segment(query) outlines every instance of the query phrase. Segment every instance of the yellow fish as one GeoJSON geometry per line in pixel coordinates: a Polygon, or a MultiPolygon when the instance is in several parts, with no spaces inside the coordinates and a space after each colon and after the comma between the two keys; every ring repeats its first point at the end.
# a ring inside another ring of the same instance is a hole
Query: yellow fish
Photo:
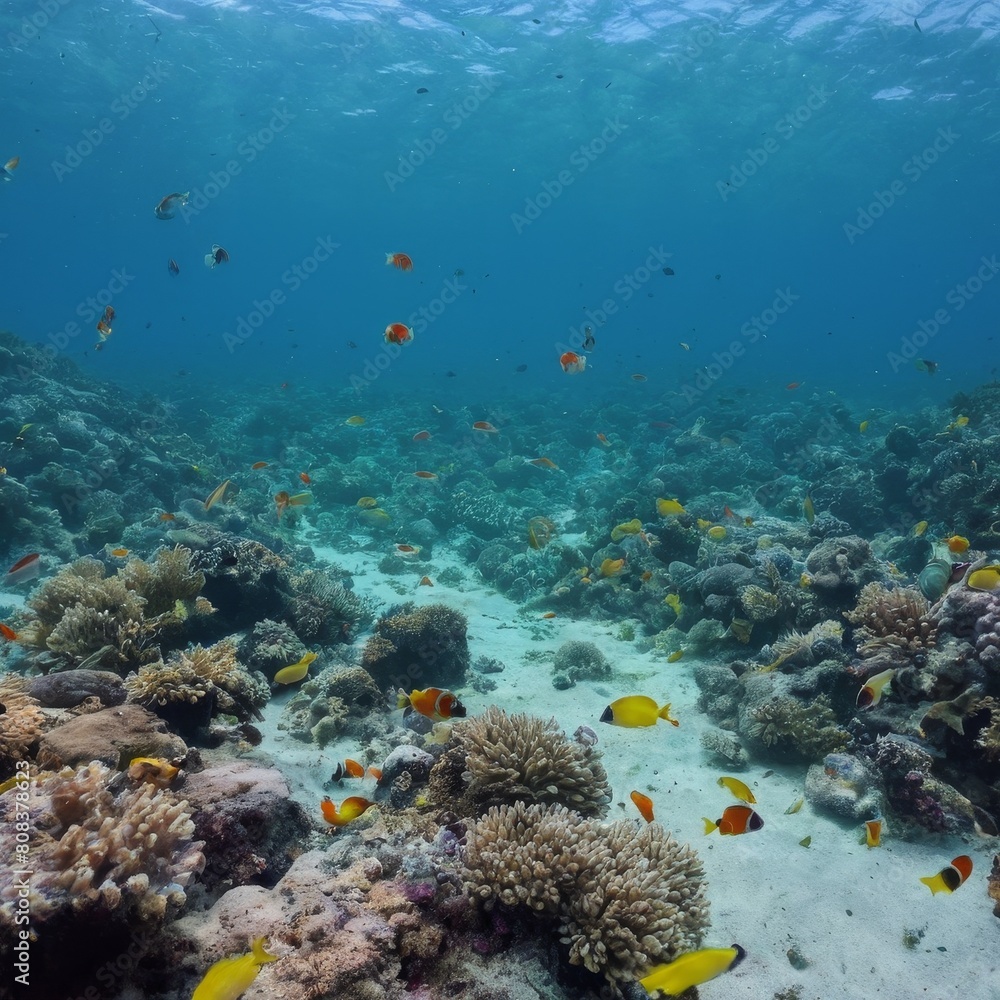
{"type": "Polygon", "coordinates": [[[969,576],[966,582],[968,587],[974,590],[987,591],[996,589],[1000,583],[1000,565],[995,564],[982,567],[972,572],[969,576]]]}
{"type": "Polygon", "coordinates": [[[668,499],[658,498],[656,501],[656,507],[658,514],[662,517],[686,513],[685,509],[677,499],[668,499]]]}
{"type": "Polygon", "coordinates": [[[363,509],[377,508],[378,502],[374,497],[364,496],[359,499],[356,503],[356,506],[363,509]]]}
{"type": "Polygon", "coordinates": [[[204,502],[204,509],[207,511],[218,502],[222,500],[224,495],[231,483],[231,480],[227,479],[213,490],[209,496],[204,502]]]}
{"type": "Polygon", "coordinates": [[[307,674],[309,665],[317,658],[317,654],[308,652],[303,655],[301,659],[294,664],[284,667],[276,673],[274,678],[275,682],[282,684],[288,684],[295,683],[303,679],[307,674]]]}
{"type": "Polygon", "coordinates": [[[697,526],[699,530],[706,530],[712,526],[712,521],[702,518],[698,518],[696,521],[697,526]]]}
{"type": "Polygon", "coordinates": [[[682,955],[672,962],[656,966],[638,982],[649,994],[662,993],[668,996],[678,996],[692,987],[700,985],[735,967],[745,956],[745,950],[735,943],[729,948],[703,949],[682,955]]]}
{"type": "Polygon", "coordinates": [[[279,960],[278,956],[270,954],[264,948],[265,937],[259,937],[253,943],[251,952],[247,954],[221,959],[211,966],[195,990],[191,1000],[236,1000],[252,985],[258,974],[261,965],[279,960]]]}
{"type": "Polygon", "coordinates": [[[679,618],[682,611],[682,603],[678,593],[669,593],[664,599],[664,603],[670,607],[679,618]]]}
{"type": "Polygon", "coordinates": [[[667,663],[672,663],[677,662],[681,660],[684,654],[684,650],[677,650],[669,654],[667,658],[667,663]]]}
{"type": "Polygon", "coordinates": [[[806,589],[812,586],[813,580],[811,576],[807,573],[804,572],[800,574],[799,582],[800,588],[806,589]]]}
{"type": "Polygon", "coordinates": [[[363,426],[366,422],[366,418],[359,415],[355,415],[348,418],[344,421],[345,425],[352,426],[363,426]]]}
{"type": "Polygon", "coordinates": [[[880,838],[882,826],[882,821],[878,819],[866,821],[864,822],[866,843],[868,848],[872,848],[880,846],[880,838]]]}
{"type": "Polygon", "coordinates": [[[914,537],[921,537],[925,532],[929,524],[927,520],[921,520],[914,526],[913,533],[914,537]]]}
{"type": "Polygon", "coordinates": [[[637,518],[630,521],[618,525],[612,528],[610,535],[612,542],[617,542],[627,535],[631,535],[640,534],[642,527],[642,522],[637,518]]]}
{"type": "Polygon", "coordinates": [[[785,811],[785,814],[795,814],[800,811],[804,803],[804,798],[800,797],[793,802],[785,811]]]}
{"type": "Polygon", "coordinates": [[[717,784],[730,790],[738,800],[751,804],[755,804],[756,800],[750,788],[743,782],[736,778],[723,776],[717,780],[717,784]]]}
{"type": "Polygon", "coordinates": [[[602,561],[599,570],[601,575],[605,577],[614,577],[620,575],[624,570],[626,561],[625,558],[615,559],[607,558],[602,561]]]}
{"type": "Polygon", "coordinates": [[[869,426],[869,420],[862,420],[859,425],[859,433],[865,433],[869,426]]]}
{"type": "Polygon", "coordinates": [[[810,494],[808,492],[803,502],[803,510],[805,518],[808,524],[814,523],[815,517],[815,506],[810,494]]]}
{"type": "Polygon", "coordinates": [[[164,758],[136,757],[131,760],[127,772],[128,776],[134,780],[147,782],[163,788],[169,785],[179,772],[179,768],[164,758]]]}
{"type": "Polygon", "coordinates": [[[626,727],[642,727],[655,726],[658,720],[662,719],[677,727],[680,723],[670,716],[670,703],[666,703],[661,709],[653,698],[641,695],[634,695],[620,698],[608,705],[600,717],[600,721],[626,727]]]}
{"type": "Polygon", "coordinates": [[[716,540],[721,540],[725,538],[727,534],[726,528],[720,525],[716,525],[709,528],[707,533],[709,538],[716,540]]]}

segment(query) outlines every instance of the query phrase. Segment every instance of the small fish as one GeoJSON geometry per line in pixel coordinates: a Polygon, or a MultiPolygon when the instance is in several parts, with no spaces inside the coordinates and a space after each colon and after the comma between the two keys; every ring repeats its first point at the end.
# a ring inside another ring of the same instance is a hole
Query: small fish
{"type": "Polygon", "coordinates": [[[300,481],[305,485],[309,485],[312,483],[311,476],[306,472],[300,472],[299,477],[300,481]]]}
{"type": "Polygon", "coordinates": [[[869,678],[858,694],[856,704],[858,708],[867,708],[878,704],[881,699],[884,690],[891,682],[895,672],[894,668],[889,668],[869,678]]]}
{"type": "Polygon", "coordinates": [[[170,273],[173,277],[179,275],[180,271],[179,265],[177,263],[173,258],[169,258],[167,266],[169,275],[170,273]]]}
{"type": "Polygon", "coordinates": [[[317,657],[317,654],[312,652],[306,652],[299,661],[283,668],[276,673],[274,677],[275,682],[281,684],[288,684],[295,683],[303,679],[307,675],[309,666],[317,657]]]}
{"type": "Polygon", "coordinates": [[[728,948],[709,948],[683,954],[672,962],[655,966],[638,982],[649,994],[662,993],[668,996],[677,996],[686,992],[692,987],[701,985],[734,968],[746,955],[745,950],[737,943],[728,948]]]}
{"type": "Polygon", "coordinates": [[[981,591],[993,591],[1000,585],[1000,565],[994,564],[979,568],[971,573],[965,582],[970,589],[981,591]]]}
{"type": "Polygon", "coordinates": [[[811,835],[807,835],[807,836],[798,842],[800,847],[808,848],[811,844],[811,835]]]}
{"type": "Polygon", "coordinates": [[[9,586],[33,580],[38,577],[40,570],[40,554],[32,553],[23,557],[12,565],[7,572],[4,579],[5,585],[9,586]]]}
{"type": "Polygon", "coordinates": [[[425,575],[420,579],[418,586],[434,586],[433,581],[429,577],[425,575]]]}
{"type": "Polygon", "coordinates": [[[970,545],[969,539],[963,536],[953,535],[943,540],[950,552],[956,554],[960,554],[966,552],[970,545]]]}
{"type": "Polygon", "coordinates": [[[859,423],[859,433],[865,433],[869,427],[870,421],[866,419],[859,423]]]}
{"type": "Polygon", "coordinates": [[[354,427],[363,426],[366,422],[366,417],[359,415],[353,415],[345,419],[344,423],[345,425],[354,427]]]}
{"type": "Polygon", "coordinates": [[[154,214],[158,219],[165,220],[174,219],[176,211],[185,206],[188,202],[190,192],[183,193],[173,193],[163,197],[159,203],[154,207],[154,214]]]}
{"type": "Polygon", "coordinates": [[[696,520],[696,524],[699,530],[706,530],[712,526],[712,522],[709,520],[703,518],[699,518],[696,520]]]}
{"type": "Polygon", "coordinates": [[[643,374],[639,373],[635,373],[630,376],[632,381],[639,382],[647,382],[647,377],[643,374]]]}
{"type": "Polygon", "coordinates": [[[607,706],[600,717],[601,722],[630,728],[654,726],[661,719],[668,722],[676,728],[680,723],[670,715],[671,703],[666,703],[660,708],[654,699],[643,695],[633,695],[619,698],[607,706]]]}
{"type": "Polygon", "coordinates": [[[365,767],[358,762],[347,757],[343,763],[338,763],[331,777],[332,781],[339,783],[346,777],[355,778],[363,778],[365,774],[365,767]]]}
{"type": "Polygon", "coordinates": [[[109,554],[113,557],[118,558],[123,558],[127,557],[129,553],[129,549],[122,547],[111,549],[109,554]]]}
{"type": "Polygon", "coordinates": [[[914,526],[913,533],[914,537],[921,537],[926,531],[929,525],[928,520],[921,520],[914,526]]]}
{"type": "Polygon", "coordinates": [[[228,263],[230,259],[228,252],[218,244],[213,244],[210,252],[204,256],[204,261],[206,266],[212,269],[223,263],[228,263]]]}
{"type": "Polygon", "coordinates": [[[557,464],[545,456],[532,459],[526,459],[526,463],[537,467],[550,469],[558,471],[559,467],[557,464]]]}
{"type": "Polygon", "coordinates": [[[498,434],[499,432],[497,428],[489,422],[484,420],[475,421],[471,426],[474,431],[486,434],[498,434]]]}
{"type": "Polygon", "coordinates": [[[440,721],[451,718],[461,718],[466,716],[466,709],[454,694],[448,690],[436,688],[430,688],[423,690],[414,689],[409,695],[400,688],[397,693],[397,707],[416,712],[435,721],[440,721]]]}
{"type": "Polygon", "coordinates": [[[640,792],[633,790],[630,794],[630,798],[637,808],[641,816],[649,823],[654,822],[653,805],[652,800],[647,796],[640,792]]]}
{"type": "Polygon", "coordinates": [[[5,624],[0,623],[0,636],[1,636],[9,641],[16,641],[18,638],[16,631],[5,624]]]}
{"type": "Polygon", "coordinates": [[[716,525],[709,528],[707,534],[709,538],[718,541],[724,539],[727,534],[727,530],[724,526],[716,525]]]}
{"type": "Polygon", "coordinates": [[[606,448],[611,447],[611,444],[608,438],[603,433],[597,432],[595,437],[600,445],[606,448]]]}
{"type": "Polygon", "coordinates": [[[689,351],[692,349],[688,343],[681,341],[683,342],[679,342],[679,346],[685,351],[689,351]]]}
{"type": "Polygon", "coordinates": [[[786,390],[795,390],[799,388],[803,383],[797,381],[793,381],[785,385],[786,390]]]}
{"type": "Polygon", "coordinates": [[[738,835],[759,830],[763,827],[764,821],[756,812],[747,805],[732,805],[725,809],[721,818],[714,822],[707,818],[703,817],[706,836],[718,828],[721,836],[738,835]]]}
{"type": "Polygon", "coordinates": [[[686,513],[686,510],[680,502],[676,499],[668,499],[658,498],[656,501],[656,508],[659,516],[664,517],[686,513]]]}
{"type": "Polygon", "coordinates": [[[873,820],[865,821],[865,840],[868,848],[880,847],[880,839],[882,826],[882,822],[879,818],[873,820]]]}
{"type": "Polygon", "coordinates": [[[723,512],[724,516],[735,520],[737,516],[728,505],[724,505],[723,512]]]}
{"type": "Polygon", "coordinates": [[[356,502],[356,506],[363,509],[377,508],[378,504],[377,498],[366,496],[361,498],[356,502]]]}
{"type": "Polygon", "coordinates": [[[516,373],[525,373],[528,369],[528,365],[523,363],[514,368],[516,373]]]}
{"type": "Polygon", "coordinates": [[[439,475],[431,471],[419,470],[413,473],[414,478],[431,481],[439,479],[439,475]]]}
{"type": "Polygon", "coordinates": [[[913,22],[913,26],[918,30],[918,32],[922,33],[922,29],[921,29],[917,19],[915,18],[913,22]]]}
{"type": "Polygon", "coordinates": [[[664,603],[673,610],[676,615],[680,618],[682,611],[682,604],[680,596],[676,593],[668,593],[664,599],[664,603]]]}
{"type": "Polygon", "coordinates": [[[167,787],[178,775],[180,768],[165,758],[138,757],[131,759],[127,772],[128,776],[135,781],[143,781],[159,787],[167,787]]]}
{"type": "Polygon", "coordinates": [[[670,663],[674,663],[679,661],[683,658],[684,652],[681,648],[672,652],[666,657],[666,662],[670,663]]]}
{"type": "Polygon", "coordinates": [[[795,814],[799,812],[804,804],[804,798],[800,797],[793,802],[785,811],[786,816],[787,815],[795,814]]]}
{"type": "Polygon", "coordinates": [[[583,349],[589,352],[593,351],[596,345],[596,343],[591,326],[585,326],[584,331],[584,339],[582,345],[583,349]]]}
{"type": "Polygon", "coordinates": [[[666,276],[675,276],[675,271],[671,268],[667,266],[662,268],[662,273],[666,276]]]}
{"type": "Polygon", "coordinates": [[[361,796],[351,796],[344,799],[339,808],[328,797],[321,802],[321,811],[325,820],[332,825],[337,827],[344,826],[363,815],[375,803],[368,799],[361,796]]]}
{"type": "Polygon", "coordinates": [[[815,520],[815,505],[810,493],[807,493],[802,505],[804,515],[808,524],[813,524],[815,520]]]}
{"type": "Polygon", "coordinates": [[[549,620],[553,619],[557,617],[557,613],[552,611],[542,613],[541,618],[544,620],[549,620]]]}
{"type": "Polygon", "coordinates": [[[927,359],[916,359],[914,362],[914,366],[917,370],[931,375],[935,374],[939,366],[938,363],[927,359]]]}
{"type": "Polygon", "coordinates": [[[421,547],[403,543],[397,543],[395,546],[395,551],[397,555],[403,558],[416,558],[421,552],[421,547]]]}
{"type": "Polygon", "coordinates": [[[228,479],[213,490],[204,502],[203,506],[206,511],[210,510],[214,505],[222,500],[232,481],[228,479]]]}
{"type": "Polygon", "coordinates": [[[413,330],[402,323],[397,323],[388,324],[384,332],[384,338],[387,343],[392,343],[398,345],[403,345],[410,342],[414,339],[413,330]]]}
{"type": "Polygon", "coordinates": [[[279,957],[268,953],[265,949],[266,938],[262,936],[255,939],[252,945],[252,951],[248,954],[221,959],[211,966],[194,991],[191,1000],[237,1000],[250,987],[257,977],[261,965],[276,961],[279,957]]]}
{"type": "Polygon", "coordinates": [[[623,557],[618,559],[607,558],[602,561],[599,570],[601,576],[606,577],[615,577],[621,575],[625,568],[627,560],[623,557]]]}
{"type": "Polygon", "coordinates": [[[929,887],[933,895],[939,892],[952,893],[966,881],[973,869],[973,863],[971,857],[963,855],[953,859],[950,864],[934,876],[923,877],[919,880],[929,887]]]}
{"type": "Polygon", "coordinates": [[[254,462],[251,466],[251,470],[256,471],[263,469],[268,467],[269,463],[264,461],[254,462]]]}
{"type": "Polygon", "coordinates": [[[755,804],[756,800],[750,788],[743,782],[736,778],[723,776],[717,780],[717,784],[721,787],[726,787],[738,799],[743,802],[751,804],[755,804]]]}
{"type": "Polygon", "coordinates": [[[579,374],[585,371],[587,362],[587,358],[572,351],[567,351],[560,356],[559,362],[564,373],[572,375],[579,374]]]}
{"type": "Polygon", "coordinates": [[[425,441],[430,440],[432,436],[430,432],[427,429],[416,432],[411,438],[415,442],[425,441]]]}
{"type": "Polygon", "coordinates": [[[753,527],[755,522],[752,516],[747,515],[743,517],[744,526],[750,528],[748,527],[753,527]]]}
{"type": "Polygon", "coordinates": [[[409,255],[401,252],[393,253],[386,253],[385,264],[405,272],[412,271],[413,267],[413,262],[409,255]]]}
{"type": "Polygon", "coordinates": [[[747,619],[735,618],[731,621],[727,634],[741,643],[745,644],[749,643],[753,628],[753,622],[747,619]]]}
{"type": "Polygon", "coordinates": [[[807,589],[813,585],[813,579],[811,575],[805,572],[801,572],[799,580],[799,584],[802,589],[807,589]]]}
{"type": "Polygon", "coordinates": [[[13,180],[13,171],[19,166],[19,156],[15,156],[7,161],[1,169],[0,167],[0,177],[5,181],[9,181],[13,180]]]}

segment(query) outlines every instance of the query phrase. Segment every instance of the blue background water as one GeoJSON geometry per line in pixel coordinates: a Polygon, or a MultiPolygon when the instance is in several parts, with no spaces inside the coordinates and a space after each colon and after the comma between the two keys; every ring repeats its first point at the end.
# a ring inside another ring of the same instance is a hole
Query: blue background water
{"type": "Polygon", "coordinates": [[[64,351],[96,374],[170,393],[182,379],[256,391],[286,382],[336,393],[379,357],[384,327],[432,304],[459,268],[461,293],[369,387],[369,401],[385,390],[547,398],[555,389],[589,399],[604,393],[675,393],[736,339],[748,349],[713,387],[744,385],[773,396],[794,380],[807,391],[833,389],[861,405],[909,405],[938,400],[992,377],[1000,281],[990,282],[959,312],[947,294],[1000,249],[996,160],[1000,144],[996,9],[987,5],[819,3],[566,3],[554,5],[259,4],[54,4],[7,4],[2,15],[3,157],[22,157],[12,183],[0,185],[2,324],[41,344],[67,328],[119,271],[128,275],[110,342],[96,355],[92,320],[64,351]],[[618,312],[594,327],[598,347],[581,379],[561,374],[557,349],[608,298],[618,312]],[[942,365],[932,380],[907,363],[895,372],[886,355],[942,307],[950,322],[920,353],[942,365]],[[187,219],[156,220],[152,208],[169,191],[207,192],[229,160],[240,166],[225,188],[187,219]],[[223,336],[276,288],[287,296],[272,317],[231,353],[223,336]],[[798,299],[756,344],[741,338],[740,327],[767,308],[781,288],[798,299]],[[906,187],[883,217],[850,241],[844,227],[895,181],[906,187]],[[341,245],[297,291],[281,280],[325,236],[341,245]],[[655,270],[627,300],[614,286],[662,246],[676,275],[655,270]],[[563,172],[573,180],[520,234],[512,218],[563,172]],[[111,127],[99,146],[67,170],[68,152],[105,119],[111,127]],[[251,158],[244,143],[281,113],[288,123],[251,158]],[[768,141],[766,160],[737,188],[723,186],[768,141]],[[581,170],[580,150],[597,140],[611,121],[613,140],[581,170]],[[408,252],[417,264],[411,275],[383,266],[387,250],[408,252]],[[215,241],[231,252],[231,264],[209,271],[201,259],[215,241]],[[434,151],[399,184],[390,177],[429,147],[434,151]],[[144,79],[150,84],[130,109],[120,99],[144,79]],[[938,139],[938,162],[916,161],[938,139]]]}

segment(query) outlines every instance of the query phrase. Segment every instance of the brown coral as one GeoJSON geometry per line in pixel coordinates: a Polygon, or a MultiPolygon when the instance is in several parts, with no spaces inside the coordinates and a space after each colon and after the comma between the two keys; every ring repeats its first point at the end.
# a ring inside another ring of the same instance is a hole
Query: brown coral
{"type": "Polygon", "coordinates": [[[815,759],[845,749],[850,741],[850,735],[839,726],[828,696],[821,694],[805,704],[789,696],[776,698],[751,710],[746,735],[758,739],[767,747],[778,745],[807,760],[815,759]]]}
{"type": "Polygon", "coordinates": [[[603,816],[606,812],[612,793],[598,752],[594,747],[567,739],[554,719],[546,720],[520,713],[509,715],[500,707],[492,706],[479,716],[460,721],[453,726],[450,747],[431,771],[430,794],[433,800],[462,815],[479,816],[492,806],[517,802],[563,804],[586,816],[603,816]]]}
{"type": "Polygon", "coordinates": [[[27,682],[17,676],[7,676],[0,683],[0,702],[6,709],[0,716],[0,780],[5,779],[13,773],[18,762],[26,760],[33,756],[32,749],[45,731],[45,718],[38,701],[27,692],[27,682]]]}
{"type": "Polygon", "coordinates": [[[874,582],[865,585],[860,592],[857,605],[853,611],[845,612],[844,617],[857,627],[857,632],[861,642],[857,651],[862,658],[881,656],[897,661],[907,660],[935,645],[938,624],[929,616],[929,603],[918,590],[911,588],[899,588],[889,589],[880,583],[874,582]]]}
{"type": "Polygon", "coordinates": [[[0,812],[6,829],[15,830],[14,813],[28,811],[32,829],[27,850],[18,854],[18,864],[6,866],[0,876],[0,926],[11,930],[19,899],[14,868],[31,869],[30,911],[37,926],[65,911],[80,913],[117,911],[121,919],[162,920],[169,907],[180,907],[185,901],[185,889],[204,865],[201,844],[193,841],[194,827],[186,804],[169,792],[146,783],[122,790],[121,779],[114,771],[95,761],[78,771],[68,768],[49,775],[34,775],[27,809],[9,793],[0,798],[0,812]]]}
{"type": "Polygon", "coordinates": [[[488,909],[498,901],[510,906],[522,905],[552,918],[561,943],[568,946],[569,962],[604,976],[611,983],[633,980],[657,963],[669,961],[697,947],[709,920],[703,871],[695,852],[676,841],[657,822],[640,827],[630,820],[608,824],[587,820],[562,806],[517,804],[492,808],[468,830],[464,875],[466,891],[488,909]]]}

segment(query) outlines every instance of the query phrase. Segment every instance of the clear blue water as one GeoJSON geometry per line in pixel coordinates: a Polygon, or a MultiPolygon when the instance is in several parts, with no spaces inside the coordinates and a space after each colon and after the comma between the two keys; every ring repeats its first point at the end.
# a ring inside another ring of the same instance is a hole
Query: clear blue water
{"type": "Polygon", "coordinates": [[[0,185],[1,324],[33,341],[57,343],[86,369],[128,385],[172,391],[183,368],[198,385],[253,390],[286,382],[334,394],[379,357],[385,325],[430,308],[460,268],[460,292],[369,389],[369,400],[384,392],[583,398],[638,391],[627,375],[641,371],[656,397],[679,391],[736,340],[747,350],[713,387],[741,385],[773,396],[793,381],[870,406],[938,401],[990,378],[996,358],[998,279],[967,300],[954,291],[1000,250],[996,156],[1000,143],[996,48],[1000,14],[991,5],[818,3],[341,4],[43,4],[21,0],[2,11],[3,157],[21,156],[12,182],[0,185]],[[117,273],[129,278],[114,300],[114,335],[99,354],[89,320],[74,337],[59,338],[117,273]],[[918,353],[942,366],[933,380],[887,356],[940,308],[949,321],[918,353]],[[598,344],[583,378],[562,375],[557,354],[590,309],[598,344]],[[285,296],[273,315],[231,352],[224,336],[275,290],[285,296]],[[785,288],[797,299],[755,344],[739,332],[785,288]],[[282,276],[309,257],[321,237],[340,245],[296,291],[282,276]],[[205,207],[164,222],[152,210],[166,193],[189,190],[205,207]],[[894,181],[893,204],[863,232],[844,231],[894,181]],[[675,276],[642,272],[650,247],[668,253],[675,276]],[[385,251],[406,251],[417,265],[410,275],[384,266],[385,251]],[[214,242],[230,251],[230,264],[209,271],[201,260],[214,242]],[[529,225],[516,225],[540,194],[563,188],[529,225]],[[84,137],[103,123],[105,135],[90,152],[84,137]],[[634,274],[638,289],[626,296],[617,281],[634,274]],[[603,299],[617,310],[600,323],[603,299]],[[260,133],[283,115],[281,132],[260,133]]]}

